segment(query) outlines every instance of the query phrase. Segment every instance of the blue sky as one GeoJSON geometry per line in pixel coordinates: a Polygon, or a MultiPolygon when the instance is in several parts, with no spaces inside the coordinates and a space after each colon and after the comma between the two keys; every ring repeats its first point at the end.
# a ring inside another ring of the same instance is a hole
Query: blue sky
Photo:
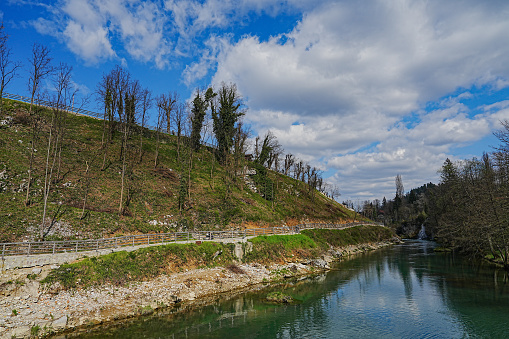
{"type": "MultiPolygon", "coordinates": [[[[286,150],[322,169],[327,181],[340,186],[342,200],[354,200],[392,198],[395,193],[394,177],[401,173],[406,190],[438,179],[437,171],[447,157],[456,160],[480,155],[498,142],[491,133],[499,127],[499,121],[509,117],[509,1],[460,1],[362,0],[358,1],[254,0],[170,0],[148,1],[126,0],[67,0],[38,2],[27,0],[3,0],[0,5],[0,14],[10,38],[8,42],[14,58],[26,64],[34,41],[50,47],[54,63],[65,62],[74,67],[74,80],[82,95],[92,95],[100,78],[117,64],[125,66],[154,96],[170,91],[178,91],[182,100],[188,100],[197,87],[218,85],[223,81],[236,83],[249,108],[245,118],[255,135],[271,130],[286,150]]],[[[25,67],[7,89],[9,93],[27,94],[25,67]]],[[[95,103],[90,103],[89,110],[100,110],[95,103]]]]}

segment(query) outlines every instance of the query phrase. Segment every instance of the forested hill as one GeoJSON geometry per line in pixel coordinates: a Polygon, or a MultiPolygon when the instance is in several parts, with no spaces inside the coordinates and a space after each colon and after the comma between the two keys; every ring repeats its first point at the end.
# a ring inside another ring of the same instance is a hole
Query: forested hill
{"type": "Polygon", "coordinates": [[[404,237],[418,237],[436,240],[444,249],[459,251],[473,257],[487,259],[501,265],[509,271],[509,121],[504,119],[501,123],[502,128],[493,133],[500,143],[489,152],[485,152],[480,159],[476,158],[453,161],[447,158],[439,170],[440,180],[437,184],[429,183],[404,194],[400,175],[396,176],[396,195],[394,199],[364,203],[362,214],[381,221],[395,229],[398,234],[404,237]]]}
{"type": "Polygon", "coordinates": [[[170,232],[174,230],[243,227],[286,224],[291,225],[304,221],[338,221],[355,219],[354,213],[318,191],[313,185],[270,170],[252,161],[243,153],[229,156],[226,161],[218,161],[215,149],[203,146],[194,148],[191,139],[183,135],[177,136],[149,130],[129,121],[122,123],[75,115],[61,110],[33,106],[31,113],[28,104],[5,99],[0,119],[0,242],[17,241],[27,238],[41,239],[83,238],[124,234],[156,232],[170,232]]]}

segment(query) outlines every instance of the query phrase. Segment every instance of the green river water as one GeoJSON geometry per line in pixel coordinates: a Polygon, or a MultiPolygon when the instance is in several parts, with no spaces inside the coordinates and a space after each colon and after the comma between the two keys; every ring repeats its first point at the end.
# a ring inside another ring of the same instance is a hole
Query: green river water
{"type": "Polygon", "coordinates": [[[208,306],[190,308],[178,313],[160,313],[120,325],[95,328],[79,335],[80,338],[509,338],[509,285],[507,273],[489,266],[471,262],[457,255],[433,252],[434,243],[425,241],[408,241],[404,243],[358,256],[338,263],[333,271],[317,276],[270,286],[264,289],[257,288],[234,296],[219,296],[208,306]],[[282,291],[298,300],[295,304],[277,305],[265,303],[264,299],[269,291],[282,291]]]}

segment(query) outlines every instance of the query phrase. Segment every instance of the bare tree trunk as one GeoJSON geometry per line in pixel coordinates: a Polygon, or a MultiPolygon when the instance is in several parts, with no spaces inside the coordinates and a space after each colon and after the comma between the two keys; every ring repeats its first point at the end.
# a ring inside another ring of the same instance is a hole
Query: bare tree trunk
{"type": "Polygon", "coordinates": [[[89,164],[87,160],[86,162],[85,181],[85,192],[82,210],[82,215],[81,213],[80,219],[84,219],[85,215],[85,210],[87,201],[89,185],[89,180],[88,176],[89,168],[89,164]]]}
{"type": "Polygon", "coordinates": [[[191,172],[193,164],[193,153],[194,153],[191,149],[189,150],[190,154],[189,158],[188,175],[188,198],[190,201],[191,197],[191,172]]]}
{"type": "Polygon", "coordinates": [[[125,156],[124,154],[124,159],[122,169],[121,189],[119,208],[119,214],[122,214],[123,212],[123,197],[124,187],[125,179],[124,181],[125,175],[125,156]]]}
{"type": "Polygon", "coordinates": [[[154,163],[154,169],[156,169],[158,164],[159,147],[160,139],[160,133],[158,129],[156,132],[156,147],[154,163]]]}
{"type": "Polygon", "coordinates": [[[139,163],[143,162],[142,161],[143,155],[143,130],[141,130],[140,133],[140,144],[139,159],[139,163]]]}
{"type": "Polygon", "coordinates": [[[32,175],[35,156],[35,142],[37,138],[38,130],[38,120],[35,116],[31,116],[33,125],[32,126],[33,129],[32,132],[31,148],[30,153],[29,164],[28,177],[27,190],[25,202],[25,206],[29,206],[31,203],[30,198],[30,194],[32,179],[32,175]]]}
{"type": "MultiPolygon", "coordinates": [[[[126,149],[123,153],[122,162],[122,170],[121,187],[121,191],[119,209],[119,214],[123,214],[124,210],[123,197],[124,194],[125,180],[126,160],[127,146],[126,149]]],[[[127,140],[128,130],[127,123],[125,123],[124,128],[124,137],[122,142],[126,144],[127,144],[127,140]]]]}
{"type": "Polygon", "coordinates": [[[33,138],[32,141],[29,164],[28,177],[27,190],[25,202],[25,206],[29,206],[30,204],[30,196],[29,198],[30,193],[32,177],[33,166],[34,158],[34,146],[35,138],[33,138]]]}
{"type": "Polygon", "coordinates": [[[177,163],[180,163],[180,133],[178,133],[177,138],[177,163]]]}
{"type": "Polygon", "coordinates": [[[55,116],[53,116],[50,132],[48,140],[46,164],[45,175],[44,197],[43,212],[41,228],[41,238],[44,239],[44,229],[45,221],[47,210],[47,202],[50,191],[51,185],[51,180],[57,156],[58,144],[58,134],[56,139],[52,146],[53,131],[55,116]],[[53,162],[50,168],[49,164],[50,156],[52,147],[54,151],[53,158],[53,162]]]}

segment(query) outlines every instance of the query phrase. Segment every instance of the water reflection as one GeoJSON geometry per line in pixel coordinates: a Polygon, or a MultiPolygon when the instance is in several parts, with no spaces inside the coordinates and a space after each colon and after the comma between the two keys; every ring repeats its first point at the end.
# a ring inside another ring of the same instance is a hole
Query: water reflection
{"type": "Polygon", "coordinates": [[[506,272],[467,261],[458,256],[433,252],[433,243],[425,241],[415,241],[367,254],[339,263],[334,271],[304,280],[289,282],[260,291],[252,291],[233,297],[218,297],[211,305],[171,314],[160,314],[118,327],[100,328],[82,336],[86,338],[219,338],[223,337],[246,338],[354,338],[364,337],[393,338],[411,337],[422,338],[505,337],[509,332],[509,325],[506,321],[509,315],[509,295],[506,272]],[[296,305],[273,305],[265,303],[262,299],[272,290],[281,290],[299,300],[296,305]]]}

